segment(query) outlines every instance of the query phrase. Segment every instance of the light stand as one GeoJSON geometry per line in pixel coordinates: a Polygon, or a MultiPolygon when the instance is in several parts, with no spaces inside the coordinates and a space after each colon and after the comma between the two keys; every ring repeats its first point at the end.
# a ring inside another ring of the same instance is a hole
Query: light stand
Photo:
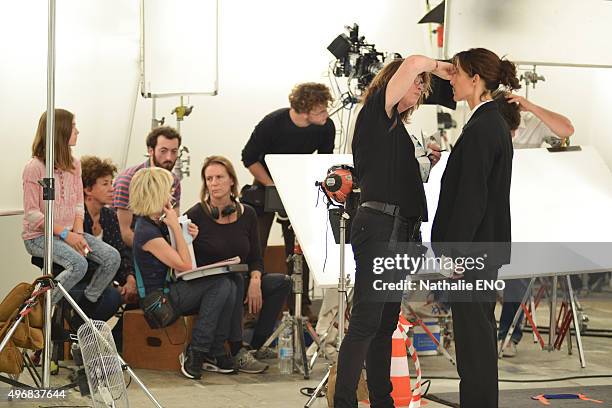
{"type": "MultiPolygon", "coordinates": [[[[47,105],[45,149],[46,155],[45,165],[46,169],[46,178],[39,182],[43,188],[43,198],[45,202],[44,247],[44,266],[43,271],[44,275],[51,275],[53,262],[53,215],[55,191],[54,174],[54,144],[55,136],[54,131],[55,111],[55,38],[56,4],[55,0],[48,0],[48,40],[47,71],[47,105]]],[[[44,338],[43,369],[42,384],[43,388],[50,388],[51,336],[51,291],[49,290],[45,293],[44,312],[44,338]]]]}
{"type": "MultiPolygon", "coordinates": [[[[12,326],[8,331],[0,344],[0,352],[2,351],[18,327],[23,318],[38,300],[37,299],[40,295],[35,294],[45,290],[44,295],[48,297],[54,287],[61,292],[63,296],[77,314],[81,317],[85,324],[89,324],[96,334],[97,330],[92,321],[83,311],[72,297],[59,282],[54,282],[49,276],[47,279],[43,278],[39,279],[33,291],[31,299],[26,301],[18,316],[12,326]]],[[[143,391],[156,407],[163,408],[140,379],[136,375],[118,353],[116,356],[122,366],[129,374],[136,383],[141,387],[143,391]]],[[[106,341],[100,334],[99,339],[106,341]]],[[[110,349],[115,347],[105,344],[110,349]]],[[[50,388],[43,385],[43,388],[50,388]]],[[[46,299],[47,304],[51,304],[46,299]]],[[[20,382],[18,386],[23,386],[20,382]]]]}
{"type": "MultiPolygon", "coordinates": [[[[43,274],[51,277],[53,268],[53,216],[55,192],[54,171],[54,148],[55,134],[54,130],[55,120],[55,36],[56,14],[56,0],[48,0],[48,43],[47,66],[47,105],[45,150],[46,154],[45,163],[46,177],[38,182],[42,186],[43,198],[45,205],[44,234],[44,261],[43,274]]],[[[50,389],[51,332],[52,309],[51,296],[51,290],[46,290],[44,306],[44,340],[42,388],[50,389]]],[[[63,295],[85,322],[92,324],[90,320],[59,282],[55,286],[63,295]]],[[[118,356],[119,360],[125,366],[132,377],[143,389],[149,398],[160,408],[161,406],[120,356],[118,356]]],[[[0,351],[5,346],[24,316],[20,316],[15,323],[11,331],[0,344],[0,351]]]]}
{"type": "Polygon", "coordinates": [[[310,368],[306,354],[305,340],[304,336],[307,331],[315,341],[318,342],[318,338],[307,317],[303,317],[301,308],[302,304],[303,284],[303,253],[296,239],[296,244],[294,248],[294,254],[289,257],[293,260],[292,288],[294,295],[294,316],[290,316],[289,320],[284,320],[277,328],[261,347],[261,349],[265,349],[269,347],[271,343],[281,335],[288,326],[290,326],[293,334],[293,349],[299,351],[299,356],[294,354],[293,365],[294,371],[300,371],[306,380],[310,378],[310,368]],[[297,362],[301,360],[301,367],[297,362]]]}
{"type": "MultiPolygon", "coordinates": [[[[346,221],[350,218],[344,206],[341,209],[339,223],[340,227],[339,228],[340,235],[339,239],[340,249],[340,265],[338,285],[338,330],[337,351],[339,352],[344,335],[346,306],[344,302],[346,297],[348,284],[348,278],[345,272],[345,254],[346,232],[346,221]]],[[[327,385],[330,373],[330,368],[328,368],[327,372],[315,389],[312,395],[303,407],[310,408],[323,388],[327,385]]]]}

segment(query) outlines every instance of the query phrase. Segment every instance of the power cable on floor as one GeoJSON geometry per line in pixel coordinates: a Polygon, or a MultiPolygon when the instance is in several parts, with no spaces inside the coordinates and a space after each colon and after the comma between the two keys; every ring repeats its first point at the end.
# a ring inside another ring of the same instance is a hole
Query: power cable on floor
{"type": "MultiPolygon", "coordinates": [[[[563,381],[579,379],[602,378],[612,378],[612,374],[603,374],[601,375],[593,375],[575,376],[556,378],[533,379],[527,380],[519,379],[499,379],[498,382],[521,383],[529,383],[552,382],[563,381]]],[[[458,377],[442,376],[423,376],[428,379],[449,380],[455,380],[459,381],[461,379],[458,377]]]]}

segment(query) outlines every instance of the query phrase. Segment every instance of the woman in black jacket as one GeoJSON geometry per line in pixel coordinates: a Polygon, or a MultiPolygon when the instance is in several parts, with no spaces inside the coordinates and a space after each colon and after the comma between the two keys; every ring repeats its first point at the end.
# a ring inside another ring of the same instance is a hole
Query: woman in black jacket
{"type": "MultiPolygon", "coordinates": [[[[515,65],[510,61],[502,60],[494,53],[485,49],[477,48],[458,53],[453,59],[455,70],[451,79],[455,101],[466,101],[471,109],[467,122],[450,155],[442,178],[438,206],[432,229],[432,242],[435,242],[436,254],[452,258],[467,257],[485,259],[484,268],[468,270],[454,276],[475,284],[479,280],[496,280],[499,267],[510,262],[511,225],[510,220],[510,188],[513,152],[510,131],[492,98],[491,93],[503,85],[508,89],[519,89],[515,65]]],[[[473,408],[494,408],[498,406],[496,325],[494,315],[495,291],[476,291],[469,292],[452,292],[450,296],[456,347],[457,367],[460,378],[460,394],[461,406],[473,408]]]]}

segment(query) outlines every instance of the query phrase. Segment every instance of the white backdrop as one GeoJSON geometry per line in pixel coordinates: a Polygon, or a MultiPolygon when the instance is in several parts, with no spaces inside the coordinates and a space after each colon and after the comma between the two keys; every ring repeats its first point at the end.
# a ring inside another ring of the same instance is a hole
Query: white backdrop
{"type": "MultiPolygon", "coordinates": [[[[530,243],[579,243],[612,242],[612,216],[608,213],[612,205],[612,174],[595,149],[586,145],[581,152],[550,153],[545,149],[527,149],[515,150],[514,154],[511,193],[512,241],[530,243]]],[[[333,287],[337,285],[339,270],[339,245],[335,243],[323,199],[313,182],[323,180],[328,168],[336,164],[352,164],[352,155],[267,155],[266,160],[286,210],[316,282],[321,287],[333,287]]],[[[611,257],[600,253],[598,246],[573,246],[566,259],[548,261],[543,265],[530,265],[532,259],[513,259],[521,268],[511,268],[527,276],[535,272],[557,273],[574,271],[573,266],[582,264],[578,255],[591,259],[599,267],[612,269],[612,264],[601,264],[610,261],[611,257]]],[[[425,185],[429,212],[429,221],[421,226],[423,242],[430,242],[432,224],[437,206],[441,177],[449,154],[444,153],[441,161],[432,169],[429,180],[425,185]]],[[[346,244],[345,271],[354,283],[354,260],[351,246],[346,244]]]]}
{"type": "Polygon", "coordinates": [[[522,0],[489,0],[485,1],[473,0],[446,0],[446,20],[445,22],[447,55],[448,59],[457,52],[474,47],[482,47],[497,51],[513,61],[564,64],[603,65],[612,66],[612,57],[609,42],[612,37],[612,25],[604,22],[612,22],[612,2],[601,0],[548,0],[544,1],[522,0]]]}

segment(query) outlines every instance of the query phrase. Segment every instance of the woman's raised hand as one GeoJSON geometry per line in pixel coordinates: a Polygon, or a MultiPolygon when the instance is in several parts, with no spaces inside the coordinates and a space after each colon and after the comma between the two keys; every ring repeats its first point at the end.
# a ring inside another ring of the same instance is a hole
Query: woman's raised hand
{"type": "Polygon", "coordinates": [[[450,80],[452,76],[456,71],[456,69],[454,65],[448,62],[442,61],[437,61],[437,67],[431,72],[435,75],[445,80],[450,80]]]}

